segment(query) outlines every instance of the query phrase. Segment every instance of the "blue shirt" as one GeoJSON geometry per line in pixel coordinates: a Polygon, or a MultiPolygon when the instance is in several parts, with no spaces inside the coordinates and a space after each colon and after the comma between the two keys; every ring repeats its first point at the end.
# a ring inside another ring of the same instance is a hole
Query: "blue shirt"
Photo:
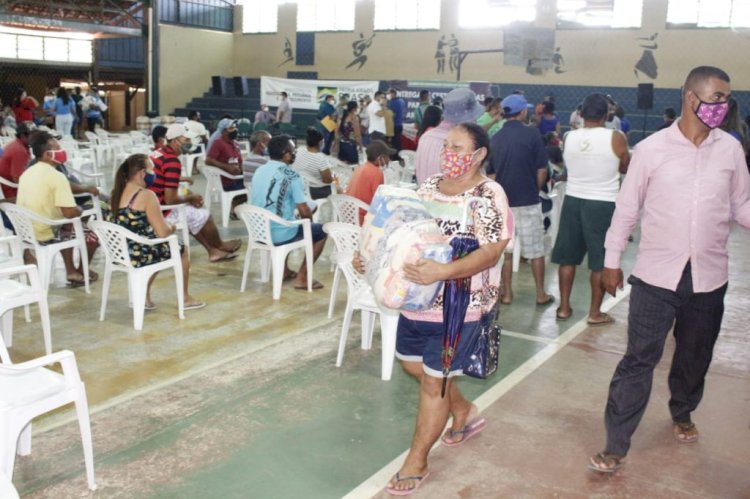
{"type": "Polygon", "coordinates": [[[548,160],[545,148],[538,129],[526,126],[518,120],[508,120],[500,131],[492,137],[490,149],[490,162],[487,173],[494,173],[496,181],[502,186],[508,198],[510,207],[528,206],[539,204],[539,187],[537,181],[537,172],[541,169],[546,169],[548,160]]]}
{"type": "MultiPolygon", "coordinates": [[[[277,160],[269,160],[266,164],[258,168],[253,175],[251,190],[251,205],[264,208],[286,220],[294,220],[296,206],[306,202],[303,179],[289,166],[277,160]]],[[[271,223],[271,237],[275,244],[287,241],[295,237],[298,231],[298,226],[283,226],[276,223],[271,223]]]]}
{"type": "Polygon", "coordinates": [[[54,104],[55,110],[55,114],[59,115],[74,114],[74,110],[76,106],[75,102],[70,96],[66,105],[60,97],[55,99],[54,104]]]}
{"type": "Polygon", "coordinates": [[[318,119],[322,119],[328,116],[335,114],[335,110],[334,106],[325,101],[320,104],[319,108],[318,119]]]}
{"type": "Polygon", "coordinates": [[[402,98],[398,97],[389,101],[389,107],[393,113],[394,126],[403,126],[404,120],[406,113],[406,102],[402,98]]]}

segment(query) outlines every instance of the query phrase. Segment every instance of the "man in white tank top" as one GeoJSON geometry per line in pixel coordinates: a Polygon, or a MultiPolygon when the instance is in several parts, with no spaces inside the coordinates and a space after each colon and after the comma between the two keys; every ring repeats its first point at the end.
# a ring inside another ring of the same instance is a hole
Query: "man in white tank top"
{"type": "Polygon", "coordinates": [[[590,326],[601,325],[613,322],[613,318],[600,310],[604,293],[600,283],[604,262],[604,242],[615,208],[615,202],[619,189],[621,173],[626,173],[630,158],[627,140],[622,131],[605,128],[608,111],[608,101],[604,95],[594,93],[585,98],[581,113],[585,127],[571,131],[565,136],[563,157],[567,170],[567,187],[559,224],[559,229],[552,255],[552,262],[559,264],[560,306],[557,310],[556,319],[563,321],[571,317],[570,297],[577,266],[582,263],[584,255],[588,254],[588,265],[591,272],[591,301],[587,321],[590,326]]]}

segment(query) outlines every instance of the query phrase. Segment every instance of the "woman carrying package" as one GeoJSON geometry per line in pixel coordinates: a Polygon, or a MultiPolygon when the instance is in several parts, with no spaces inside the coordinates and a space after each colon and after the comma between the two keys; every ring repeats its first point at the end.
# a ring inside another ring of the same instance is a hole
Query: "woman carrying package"
{"type": "Polygon", "coordinates": [[[457,446],[480,432],[486,425],[476,406],[463,398],[453,378],[462,374],[469,361],[468,353],[480,332],[482,314],[491,311],[498,296],[500,276],[500,258],[511,237],[510,212],[506,196],[500,185],[484,176],[482,166],[489,153],[489,140],[485,131],[474,123],[463,123],[452,128],[446,137],[440,157],[442,173],[428,178],[417,192],[427,210],[433,215],[442,232],[449,240],[458,235],[467,205],[470,224],[467,229],[478,241],[480,247],[462,258],[443,264],[427,259],[421,259],[415,264],[404,264],[404,274],[407,279],[421,285],[471,276],[470,299],[458,345],[450,367],[445,396],[441,396],[443,385],[443,295],[442,290],[430,309],[418,312],[401,312],[398,325],[396,355],[406,372],[420,381],[419,408],[414,435],[408,455],[399,472],[391,479],[386,489],[392,495],[407,495],[415,491],[429,474],[427,458],[430,449],[440,436],[450,416],[454,417],[452,427],[442,435],[442,445],[457,446]],[[477,203],[475,198],[482,198],[485,202],[477,203]]]}

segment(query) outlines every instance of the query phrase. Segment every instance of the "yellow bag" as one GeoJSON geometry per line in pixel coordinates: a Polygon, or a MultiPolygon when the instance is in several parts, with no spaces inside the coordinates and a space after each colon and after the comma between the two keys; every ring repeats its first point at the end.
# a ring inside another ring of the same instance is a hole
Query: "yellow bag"
{"type": "Polygon", "coordinates": [[[336,123],[330,116],[327,116],[320,120],[321,124],[325,127],[328,132],[332,132],[333,131],[337,128],[337,124],[336,123]]]}

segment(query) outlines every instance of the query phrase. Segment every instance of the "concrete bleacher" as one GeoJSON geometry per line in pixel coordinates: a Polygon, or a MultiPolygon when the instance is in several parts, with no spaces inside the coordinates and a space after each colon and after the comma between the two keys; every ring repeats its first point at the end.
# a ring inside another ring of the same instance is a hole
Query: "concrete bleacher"
{"type": "MultiPolygon", "coordinates": [[[[193,98],[185,107],[177,108],[172,113],[176,116],[187,116],[189,112],[195,110],[200,112],[202,121],[212,130],[223,114],[230,114],[237,119],[244,118],[253,121],[256,113],[260,108],[260,78],[246,78],[248,92],[247,96],[236,95],[234,86],[231,78],[227,77],[224,84],[223,95],[215,95],[210,87],[202,96],[193,98]]],[[[295,133],[296,137],[302,137],[306,128],[317,123],[317,112],[311,110],[293,109],[293,123],[295,127],[295,133]]]]}

